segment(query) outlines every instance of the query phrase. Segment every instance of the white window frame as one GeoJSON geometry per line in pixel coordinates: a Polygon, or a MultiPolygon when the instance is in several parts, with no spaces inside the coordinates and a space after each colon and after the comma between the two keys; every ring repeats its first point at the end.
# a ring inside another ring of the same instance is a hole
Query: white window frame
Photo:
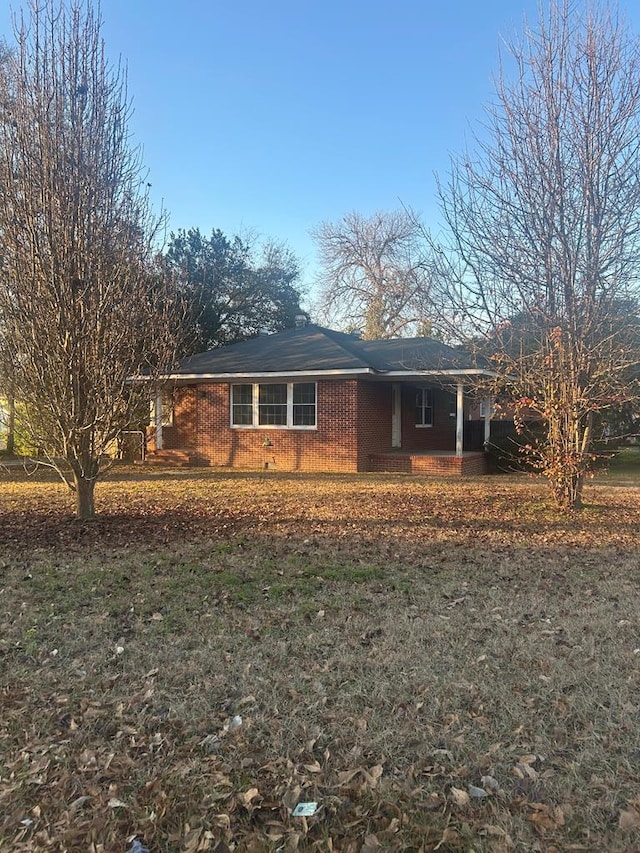
{"type": "Polygon", "coordinates": [[[481,398],[479,402],[479,417],[484,420],[487,416],[491,418],[494,414],[495,409],[495,405],[493,401],[489,398],[481,398]],[[489,410],[487,412],[487,404],[489,410]]]}
{"type": "Polygon", "coordinates": [[[430,409],[431,413],[431,423],[415,423],[415,427],[418,429],[429,429],[433,428],[434,418],[434,398],[433,389],[428,387],[420,387],[416,389],[416,410],[421,409],[423,417],[426,409],[430,409]],[[428,395],[430,402],[429,406],[425,405],[424,400],[424,395],[428,395]],[[417,397],[421,393],[423,401],[419,407],[417,397]]]}
{"type": "Polygon", "coordinates": [[[231,429],[248,430],[317,430],[317,382],[278,382],[264,383],[238,382],[230,385],[230,425],[231,429]],[[259,424],[259,388],[265,385],[286,385],[287,389],[286,414],[286,424],[259,424]],[[293,395],[294,385],[313,385],[315,401],[313,404],[295,404],[299,405],[313,405],[315,412],[314,425],[293,424],[293,414],[294,410],[293,395]],[[233,423],[234,413],[234,388],[238,386],[250,385],[252,389],[252,424],[237,424],[233,423]]]}

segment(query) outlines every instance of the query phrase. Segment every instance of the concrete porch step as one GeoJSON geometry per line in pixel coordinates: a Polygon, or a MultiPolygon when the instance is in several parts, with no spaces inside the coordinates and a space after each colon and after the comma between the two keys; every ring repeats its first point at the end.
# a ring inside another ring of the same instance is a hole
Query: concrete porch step
{"type": "Polygon", "coordinates": [[[145,462],[151,464],[159,464],[185,467],[192,465],[197,464],[197,457],[195,453],[189,450],[167,449],[149,451],[146,456],[145,462]]]}

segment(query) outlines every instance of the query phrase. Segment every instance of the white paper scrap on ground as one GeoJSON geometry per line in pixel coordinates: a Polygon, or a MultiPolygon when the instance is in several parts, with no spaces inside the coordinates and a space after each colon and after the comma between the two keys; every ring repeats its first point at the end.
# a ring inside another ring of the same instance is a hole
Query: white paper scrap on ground
{"type": "Polygon", "coordinates": [[[293,812],[292,811],[292,816],[297,817],[308,817],[314,815],[317,810],[318,806],[318,802],[302,802],[297,804],[293,812]]]}

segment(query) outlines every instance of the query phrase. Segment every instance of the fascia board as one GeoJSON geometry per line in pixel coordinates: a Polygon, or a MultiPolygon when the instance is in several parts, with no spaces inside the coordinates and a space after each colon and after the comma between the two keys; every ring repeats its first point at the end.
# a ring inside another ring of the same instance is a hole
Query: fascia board
{"type": "MultiPolygon", "coordinates": [[[[370,368],[359,368],[355,369],[333,370],[313,370],[305,371],[267,372],[215,373],[170,373],[155,377],[154,381],[160,380],[165,381],[221,381],[247,379],[282,379],[289,378],[293,379],[302,378],[336,378],[363,375],[376,375],[376,371],[370,368]]],[[[133,376],[131,380],[148,381],[150,377],[140,376],[133,376]]]]}
{"type": "Polygon", "coordinates": [[[391,371],[381,374],[382,378],[407,378],[428,376],[441,377],[466,377],[482,376],[494,378],[500,376],[494,371],[483,369],[466,368],[464,369],[418,370],[404,371],[391,371]]]}

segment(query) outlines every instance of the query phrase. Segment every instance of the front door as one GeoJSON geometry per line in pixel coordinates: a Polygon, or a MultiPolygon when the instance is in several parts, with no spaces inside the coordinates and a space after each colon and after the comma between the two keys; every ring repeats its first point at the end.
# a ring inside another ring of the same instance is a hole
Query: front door
{"type": "Polygon", "coordinates": [[[391,440],[392,448],[401,448],[401,385],[395,382],[392,386],[392,431],[391,440]]]}

